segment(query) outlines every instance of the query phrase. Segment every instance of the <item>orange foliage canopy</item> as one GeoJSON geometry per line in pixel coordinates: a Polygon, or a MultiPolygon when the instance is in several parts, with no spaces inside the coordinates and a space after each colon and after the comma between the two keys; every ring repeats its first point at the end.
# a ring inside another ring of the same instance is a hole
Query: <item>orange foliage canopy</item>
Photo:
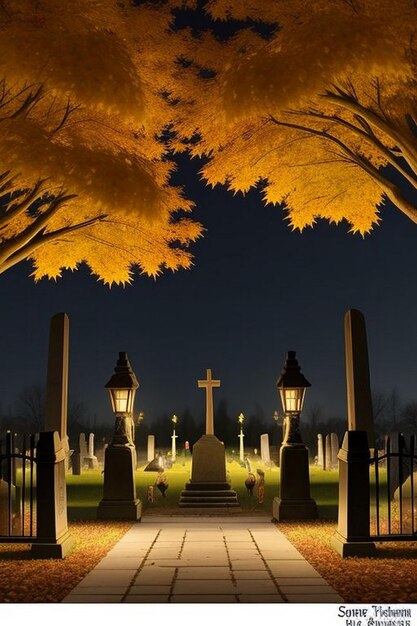
{"type": "Polygon", "coordinates": [[[166,268],[174,270],[192,264],[188,245],[201,235],[202,227],[183,214],[191,211],[193,205],[170,180],[174,165],[167,150],[189,150],[192,155],[209,157],[202,173],[209,185],[224,184],[237,193],[259,185],[267,202],[285,206],[291,226],[301,230],[321,217],[336,223],[347,219],[353,232],[366,233],[379,221],[378,208],[387,198],[416,223],[417,210],[413,199],[417,190],[417,55],[414,29],[417,22],[417,9],[413,0],[245,0],[209,0],[204,6],[214,20],[251,20],[269,25],[268,36],[240,24],[235,35],[222,42],[209,29],[199,35],[173,26],[177,8],[197,9],[196,0],[133,3],[108,0],[77,0],[62,3],[51,0],[1,0],[0,13],[0,273],[24,259],[33,260],[35,278],[60,276],[64,268],[74,269],[86,262],[93,273],[108,284],[131,282],[135,267],[153,277],[166,268]]]}
{"type": "Polygon", "coordinates": [[[413,221],[417,223],[417,209],[412,199],[417,191],[417,53],[415,40],[416,4],[411,0],[333,0],[262,0],[210,0],[205,6],[214,19],[261,21],[269,25],[269,34],[261,36],[253,29],[240,29],[227,41],[220,41],[207,31],[198,40],[190,35],[186,56],[194,69],[177,87],[185,107],[177,122],[178,135],[172,146],[179,150],[190,137],[197,136],[200,140],[187,146],[193,154],[211,157],[201,173],[210,185],[225,184],[233,191],[245,191],[260,184],[266,202],[284,204],[291,226],[301,230],[322,218],[337,223],[344,219],[350,223],[352,232],[367,233],[378,220],[378,207],[387,197],[413,221]]]}
{"type": "Polygon", "coordinates": [[[3,197],[0,207],[0,273],[27,257],[33,260],[35,278],[60,276],[63,268],[74,270],[84,261],[94,274],[108,284],[131,282],[134,266],[153,277],[166,267],[172,270],[190,267],[191,256],[186,247],[201,234],[202,226],[176,212],[190,212],[193,203],[183,197],[181,189],[169,183],[174,164],[166,159],[166,146],[158,138],[172,122],[172,111],[166,92],[170,78],[170,63],[180,52],[181,38],[170,37],[171,8],[151,3],[140,6],[110,1],[86,0],[58,3],[54,0],[2,0],[0,7],[0,193],[3,197]]]}

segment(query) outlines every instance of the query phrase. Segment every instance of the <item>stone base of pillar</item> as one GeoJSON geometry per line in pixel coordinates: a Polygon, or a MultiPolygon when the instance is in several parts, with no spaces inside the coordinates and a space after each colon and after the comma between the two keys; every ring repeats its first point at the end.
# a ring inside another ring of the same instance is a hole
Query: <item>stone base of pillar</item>
{"type": "Polygon", "coordinates": [[[99,504],[97,512],[98,519],[109,520],[133,520],[140,521],[142,514],[142,502],[138,499],[133,501],[113,500],[103,500],[99,504]]]}
{"type": "Polygon", "coordinates": [[[100,468],[99,467],[98,460],[96,456],[92,456],[86,458],[88,465],[88,469],[92,470],[96,470],[100,468]]]}
{"type": "Polygon", "coordinates": [[[376,547],[374,543],[369,541],[350,541],[343,537],[337,532],[331,539],[331,545],[334,550],[344,558],[353,556],[362,557],[375,556],[376,552],[376,547]]]}
{"type": "Polygon", "coordinates": [[[115,445],[111,444],[105,449],[104,483],[103,498],[99,504],[97,513],[99,519],[136,520],[141,520],[142,505],[140,501],[136,496],[136,490],[134,472],[136,464],[136,452],[134,447],[129,445],[115,445]]]}
{"type": "Polygon", "coordinates": [[[66,534],[55,542],[51,543],[45,542],[33,543],[31,547],[31,558],[47,559],[48,558],[63,559],[73,551],[76,542],[72,536],[67,532],[66,534]]]}
{"type": "Polygon", "coordinates": [[[273,498],[272,511],[273,520],[280,521],[303,519],[318,519],[318,512],[316,503],[314,499],[290,500],[283,500],[277,497],[273,498]]]}

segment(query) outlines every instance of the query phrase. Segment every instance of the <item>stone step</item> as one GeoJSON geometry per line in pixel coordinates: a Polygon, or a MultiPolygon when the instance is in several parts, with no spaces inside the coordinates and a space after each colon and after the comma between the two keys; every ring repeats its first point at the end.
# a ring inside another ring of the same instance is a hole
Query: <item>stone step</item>
{"type": "Polygon", "coordinates": [[[207,482],[209,483],[198,482],[194,483],[188,482],[185,486],[186,491],[206,491],[204,490],[213,491],[230,491],[230,484],[226,482],[207,482]]]}
{"type": "Polygon", "coordinates": [[[240,506],[238,502],[232,501],[221,502],[219,501],[201,501],[203,500],[184,501],[180,500],[179,507],[200,508],[216,508],[225,507],[227,508],[232,507],[236,507],[240,509],[240,506]]]}
{"type": "Polygon", "coordinates": [[[216,490],[209,490],[211,491],[203,490],[194,491],[184,490],[181,492],[181,496],[193,498],[202,496],[207,497],[218,497],[222,498],[227,497],[236,497],[237,493],[233,490],[226,491],[216,490]]]}
{"type": "Polygon", "coordinates": [[[197,503],[197,504],[206,503],[210,503],[214,505],[219,504],[238,504],[237,499],[231,498],[227,499],[213,498],[196,498],[190,499],[181,497],[179,501],[180,504],[197,503]]]}

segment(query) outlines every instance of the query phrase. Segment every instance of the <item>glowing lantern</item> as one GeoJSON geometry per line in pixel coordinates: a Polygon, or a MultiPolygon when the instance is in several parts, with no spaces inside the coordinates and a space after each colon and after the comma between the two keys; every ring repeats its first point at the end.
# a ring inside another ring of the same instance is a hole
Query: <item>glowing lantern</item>
{"type": "Polygon", "coordinates": [[[116,414],[132,414],[136,390],[138,389],[139,385],[137,378],[130,365],[126,352],[119,352],[119,358],[115,368],[115,372],[108,382],[105,386],[109,391],[113,412],[116,414]]]}
{"type": "Polygon", "coordinates": [[[285,414],[300,414],[303,407],[306,389],[311,386],[302,373],[299,364],[295,357],[295,351],[289,351],[282,371],[276,384],[279,390],[281,400],[285,414]]]}

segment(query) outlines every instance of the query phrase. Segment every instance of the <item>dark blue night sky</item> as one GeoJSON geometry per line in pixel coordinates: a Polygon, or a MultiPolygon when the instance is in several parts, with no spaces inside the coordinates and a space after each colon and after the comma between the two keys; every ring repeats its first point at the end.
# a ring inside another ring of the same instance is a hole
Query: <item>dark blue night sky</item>
{"type": "Polygon", "coordinates": [[[205,410],[204,394],[196,386],[208,366],[223,383],[214,400],[226,399],[231,415],[251,414],[259,404],[267,419],[280,407],[275,385],[288,349],[296,350],[303,372],[312,384],[305,404],[319,403],[328,417],[346,416],[343,319],[346,308],[359,308],[364,312],[367,323],[373,388],[390,391],[395,384],[404,400],[417,399],[417,333],[415,329],[416,298],[414,279],[417,256],[417,227],[393,208],[384,208],[382,225],[364,239],[347,234],[347,225],[336,227],[323,223],[300,234],[289,231],[280,208],[264,207],[257,192],[235,197],[223,189],[210,190],[198,181],[195,164],[184,160],[177,178],[197,205],[194,216],[208,228],[204,238],[194,245],[195,263],[193,270],[166,274],[156,281],[140,276],[131,287],[107,289],[84,270],[65,274],[61,281],[32,283],[29,265],[21,265],[0,276],[0,326],[1,330],[0,401],[4,410],[13,407],[21,387],[45,382],[49,316],[65,310],[70,318],[70,395],[83,401],[99,421],[111,421],[111,412],[103,385],[110,378],[119,350],[126,350],[141,384],[136,401],[136,410],[144,410],[147,422],[163,413],[172,414],[188,407],[201,419],[205,410]]]}

